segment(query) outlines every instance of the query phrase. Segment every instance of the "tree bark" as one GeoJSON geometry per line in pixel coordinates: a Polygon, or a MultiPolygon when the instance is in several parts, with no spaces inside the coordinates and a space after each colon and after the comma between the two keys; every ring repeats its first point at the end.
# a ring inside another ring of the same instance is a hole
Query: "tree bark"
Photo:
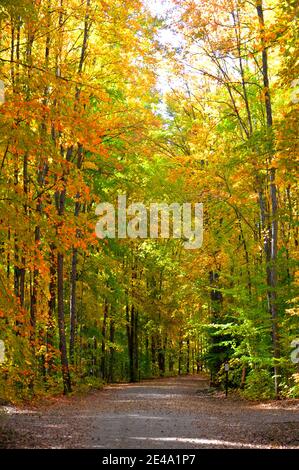
{"type": "Polygon", "coordinates": [[[102,327],[102,332],[101,353],[101,375],[102,379],[106,379],[106,331],[108,312],[108,303],[106,299],[105,298],[104,307],[104,313],[102,327]]]}
{"type": "Polygon", "coordinates": [[[111,315],[110,320],[110,327],[109,340],[110,344],[109,359],[109,382],[113,382],[114,380],[114,347],[113,342],[114,344],[115,328],[115,322],[113,317],[111,315]]]}
{"type": "MultiPolygon", "coordinates": [[[[73,247],[72,252],[70,283],[70,346],[69,351],[71,364],[74,363],[75,339],[76,331],[77,306],[76,297],[77,275],[78,251],[77,247],[73,247]]],[[[84,28],[83,39],[81,49],[80,59],[78,67],[78,75],[80,76],[82,72],[87,50],[88,37],[91,24],[89,18],[89,14],[90,0],[86,0],[86,11],[84,23],[84,28]]],[[[78,144],[77,168],[81,169],[83,158],[83,150],[82,145],[78,144]]],[[[78,200],[81,194],[77,193],[76,198],[74,215],[76,219],[80,211],[80,204],[78,200]]],[[[80,97],[80,88],[77,86],[75,101],[75,108],[80,97]]],[[[80,238],[80,232],[77,228],[75,237],[80,238]]]]}
{"type": "Polygon", "coordinates": [[[259,21],[261,37],[262,55],[262,70],[264,89],[264,102],[266,113],[266,119],[269,147],[269,162],[268,179],[270,190],[270,210],[269,242],[265,245],[266,249],[267,275],[269,313],[272,321],[272,338],[274,363],[275,397],[279,398],[279,367],[280,351],[278,327],[277,285],[277,257],[278,235],[278,216],[277,218],[278,203],[277,199],[276,172],[275,168],[271,166],[274,152],[273,137],[273,118],[268,67],[268,53],[264,38],[265,32],[265,24],[264,17],[263,0],[257,0],[256,5],[257,13],[259,21]]]}
{"type": "Polygon", "coordinates": [[[59,346],[61,358],[62,373],[64,390],[64,394],[71,392],[71,383],[67,356],[66,339],[65,330],[64,307],[64,256],[62,253],[58,253],[57,258],[57,284],[58,306],[58,318],[59,340],[59,346]]]}

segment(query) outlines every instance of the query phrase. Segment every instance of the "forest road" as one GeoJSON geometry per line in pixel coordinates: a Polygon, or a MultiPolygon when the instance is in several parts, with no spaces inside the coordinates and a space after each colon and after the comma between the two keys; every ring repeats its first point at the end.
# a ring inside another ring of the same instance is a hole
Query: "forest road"
{"type": "Polygon", "coordinates": [[[164,449],[195,448],[299,448],[299,400],[249,402],[231,395],[226,400],[222,392],[209,393],[208,382],[204,376],[185,376],[176,378],[165,378],[141,382],[136,384],[122,384],[106,386],[103,390],[91,392],[86,396],[50,399],[37,406],[28,408],[1,407],[0,422],[0,447],[5,448],[150,448],[164,449]]]}

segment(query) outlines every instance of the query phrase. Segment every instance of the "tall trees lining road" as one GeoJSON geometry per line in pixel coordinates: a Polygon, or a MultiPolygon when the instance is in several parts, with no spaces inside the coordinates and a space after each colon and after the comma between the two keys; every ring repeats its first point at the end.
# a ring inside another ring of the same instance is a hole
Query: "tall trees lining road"
{"type": "Polygon", "coordinates": [[[298,307],[298,196],[296,162],[298,143],[298,101],[294,90],[298,76],[298,9],[296,2],[269,0],[215,0],[208,2],[174,0],[166,19],[153,17],[141,1],[59,0],[0,0],[0,76],[5,88],[5,100],[0,107],[0,245],[0,339],[5,342],[6,360],[1,365],[0,393],[11,398],[62,390],[66,393],[83,384],[95,385],[101,381],[130,380],[159,375],[210,371],[212,383],[222,383],[224,361],[230,361],[230,386],[243,388],[247,396],[298,396],[298,366],[291,361],[291,341],[299,336],[298,307]],[[128,203],[140,201],[147,206],[152,202],[204,202],[204,241],[201,249],[186,250],[181,239],[97,239],[95,233],[95,208],[100,201],[116,205],[119,194],[126,194],[128,203]],[[171,27],[181,42],[181,47],[159,42],[157,32],[171,27]],[[172,85],[159,90],[157,76],[168,76],[172,85]]]}

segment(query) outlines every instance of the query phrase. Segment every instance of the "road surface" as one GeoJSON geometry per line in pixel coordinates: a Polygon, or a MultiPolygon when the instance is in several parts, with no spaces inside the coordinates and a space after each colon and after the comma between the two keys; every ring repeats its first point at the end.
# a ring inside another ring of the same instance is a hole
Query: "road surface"
{"type": "Polygon", "coordinates": [[[207,380],[201,376],[186,376],[175,378],[166,378],[141,382],[137,384],[123,384],[106,386],[103,390],[91,392],[86,396],[50,399],[37,406],[28,408],[2,407],[0,418],[0,447],[5,448],[148,448],[156,449],[205,448],[299,448],[299,400],[251,402],[232,396],[226,399],[221,392],[209,393],[207,380]]]}

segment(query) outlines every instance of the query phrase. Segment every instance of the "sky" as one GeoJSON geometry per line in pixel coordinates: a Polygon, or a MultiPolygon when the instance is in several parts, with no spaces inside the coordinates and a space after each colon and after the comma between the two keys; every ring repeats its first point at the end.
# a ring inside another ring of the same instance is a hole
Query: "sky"
{"type": "Polygon", "coordinates": [[[173,8],[173,4],[171,0],[144,0],[144,4],[145,3],[147,7],[153,15],[161,16],[163,17],[172,6],[173,8]]]}
{"type": "MultiPolygon", "coordinates": [[[[157,16],[166,20],[170,18],[169,12],[174,9],[174,3],[170,0],[144,0],[144,4],[145,4],[147,8],[153,16],[157,16]]],[[[171,31],[169,27],[165,26],[159,33],[159,41],[164,45],[170,44],[174,47],[177,47],[181,45],[181,38],[175,32],[171,31]]]]}

